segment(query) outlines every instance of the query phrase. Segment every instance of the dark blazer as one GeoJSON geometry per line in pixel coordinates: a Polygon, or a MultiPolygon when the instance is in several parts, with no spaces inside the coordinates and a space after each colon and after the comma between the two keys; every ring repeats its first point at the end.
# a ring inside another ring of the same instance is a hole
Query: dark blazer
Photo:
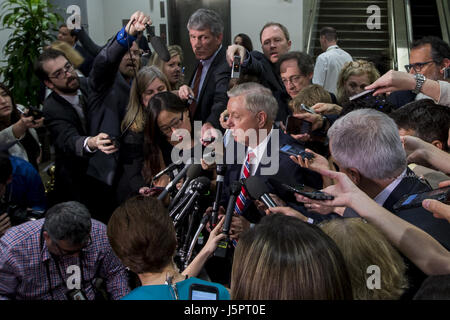
{"type": "Polygon", "coordinates": [[[412,92],[413,91],[397,91],[388,96],[387,101],[394,105],[397,109],[411,102],[415,101],[415,99],[417,95],[412,92]]]}
{"type": "MultiPolygon", "coordinates": [[[[55,177],[55,187],[58,201],[65,201],[74,200],[83,202],[81,192],[85,183],[86,172],[88,164],[89,155],[85,153],[83,144],[88,135],[86,130],[83,126],[79,116],[75,110],[69,102],[53,91],[44,102],[44,106],[43,110],[45,119],[45,126],[50,132],[51,137],[55,150],[55,164],[56,168],[55,177]]],[[[87,78],[80,78],[80,89],[84,97],[88,95],[87,78]]]]}
{"type": "Polygon", "coordinates": [[[84,61],[81,66],[77,68],[83,73],[85,77],[88,77],[92,68],[93,63],[95,57],[93,56],[86,50],[81,46],[77,44],[75,46],[75,50],[79,52],[80,54],[84,59],[84,61]]]}
{"type": "Polygon", "coordinates": [[[260,78],[260,83],[271,90],[278,103],[278,111],[276,121],[282,121],[285,123],[287,117],[290,113],[288,105],[290,98],[280,77],[277,67],[268,60],[263,53],[256,51],[250,52],[248,62],[243,69],[245,73],[256,76],[260,78]]]}
{"type": "MultiPolygon", "coordinates": [[[[432,214],[420,206],[419,208],[410,209],[397,212],[396,215],[406,221],[425,231],[449,250],[450,248],[450,224],[445,220],[438,219],[434,218],[432,214]]],[[[423,183],[416,177],[412,171],[408,169],[408,176],[403,179],[397,187],[391,194],[384,204],[383,207],[392,212],[394,204],[403,196],[409,194],[422,192],[431,190],[431,188],[423,183]]],[[[423,282],[426,278],[425,274],[411,262],[408,258],[404,257],[405,262],[408,268],[406,273],[409,281],[409,288],[402,297],[402,299],[410,300],[420,287],[423,282]]]]}
{"type": "MultiPolygon", "coordinates": [[[[450,251],[450,224],[444,220],[434,218],[430,212],[421,207],[418,208],[410,209],[397,212],[396,215],[406,221],[412,224],[426,232],[434,238],[450,251]]],[[[431,188],[419,180],[412,171],[408,169],[407,175],[393,191],[389,197],[383,205],[388,211],[393,212],[393,207],[395,203],[399,201],[402,196],[409,194],[417,193],[431,190],[431,188]]]]}
{"type": "MultiPolygon", "coordinates": [[[[104,47],[95,60],[89,79],[90,94],[88,104],[89,134],[95,136],[101,133],[105,133],[112,137],[120,137],[121,133],[121,123],[125,115],[129,98],[130,84],[123,77],[119,71],[119,66],[123,57],[126,53],[127,49],[121,46],[114,38],[104,47]]],[[[114,182],[118,159],[118,154],[108,155],[97,151],[90,162],[88,174],[97,179],[111,186],[114,182]]]]}
{"type": "MultiPolygon", "coordinates": [[[[231,69],[226,60],[226,48],[222,47],[217,54],[212,63],[205,78],[198,98],[196,111],[192,120],[197,121],[208,122],[218,129],[222,129],[219,121],[221,113],[225,111],[228,101],[228,97],[227,92],[229,88],[229,84],[231,75],[231,69]]],[[[195,76],[195,70],[189,83],[191,84],[195,76]]],[[[196,71],[198,63],[195,68],[196,71]]]]}
{"type": "MultiPolygon", "coordinates": [[[[269,178],[274,178],[292,185],[304,184],[319,190],[322,189],[322,179],[320,175],[308,169],[303,168],[294,163],[289,156],[279,151],[279,167],[277,172],[273,175],[261,175],[262,169],[271,167],[272,163],[266,164],[261,163],[256,171],[255,176],[261,176],[273,194],[278,194],[278,191],[273,189],[273,187],[267,182],[269,178]]],[[[236,181],[240,179],[241,170],[244,162],[245,152],[239,159],[237,152],[233,152],[234,164],[227,164],[227,171],[225,176],[223,194],[221,204],[226,207],[229,197],[229,188],[232,181],[236,181]]],[[[248,206],[244,209],[243,216],[247,218],[250,222],[256,223],[261,219],[261,215],[253,202],[249,202],[248,206]]],[[[278,129],[273,129],[279,132],[278,150],[285,144],[295,145],[299,146],[298,142],[278,129]]],[[[272,136],[267,145],[267,155],[269,159],[272,154],[272,147],[274,137],[272,136]]],[[[238,150],[238,144],[233,141],[234,151],[238,150]]],[[[227,152],[225,157],[230,156],[227,152]]]]}

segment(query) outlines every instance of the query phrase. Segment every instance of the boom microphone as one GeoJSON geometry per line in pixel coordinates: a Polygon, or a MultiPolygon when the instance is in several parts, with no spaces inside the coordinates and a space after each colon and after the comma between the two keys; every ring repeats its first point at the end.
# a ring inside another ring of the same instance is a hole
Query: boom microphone
{"type": "Polygon", "coordinates": [[[190,159],[186,164],[184,168],[181,171],[166,187],[163,191],[158,197],[157,199],[159,200],[163,200],[176,185],[187,173],[187,172],[192,165],[192,159],[190,159]]]}
{"type": "Polygon", "coordinates": [[[257,176],[252,176],[244,181],[244,186],[248,193],[250,197],[254,200],[259,200],[263,202],[268,208],[273,207],[278,207],[274,201],[270,196],[270,191],[265,182],[261,177],[257,176]]]}
{"type": "Polygon", "coordinates": [[[202,171],[202,166],[199,164],[194,164],[188,168],[186,175],[186,178],[181,188],[178,192],[174,199],[172,201],[169,207],[169,211],[175,206],[183,195],[184,195],[187,188],[192,180],[195,179],[201,175],[202,171]]]}
{"type": "Polygon", "coordinates": [[[173,170],[175,170],[175,168],[179,168],[182,164],[182,160],[180,160],[176,162],[171,164],[159,173],[158,174],[154,176],[152,180],[154,181],[160,178],[160,177],[173,170]]]}
{"type": "MultiPolygon", "coordinates": [[[[230,231],[233,214],[235,210],[236,202],[237,198],[242,190],[242,186],[240,182],[236,181],[232,181],[230,187],[230,196],[227,207],[226,212],[223,228],[222,229],[222,233],[228,236],[230,231]]],[[[219,242],[215,251],[214,256],[222,258],[226,257],[228,246],[229,248],[229,239],[225,239],[219,242]]]]}
{"type": "Polygon", "coordinates": [[[165,42],[159,37],[155,35],[152,29],[149,24],[146,24],[145,26],[148,35],[148,39],[154,49],[158,55],[163,61],[167,62],[171,59],[170,54],[167,47],[165,42]]]}

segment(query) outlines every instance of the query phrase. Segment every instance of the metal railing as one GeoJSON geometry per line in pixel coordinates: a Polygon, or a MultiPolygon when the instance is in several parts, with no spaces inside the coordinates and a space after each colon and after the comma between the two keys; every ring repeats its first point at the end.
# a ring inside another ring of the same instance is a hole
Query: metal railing
{"type": "Polygon", "coordinates": [[[306,47],[306,53],[312,55],[311,51],[314,44],[312,38],[317,19],[318,19],[317,14],[317,10],[320,1],[319,0],[313,1],[315,0],[311,1],[313,2],[310,12],[308,20],[308,29],[306,47]]]}
{"type": "Polygon", "coordinates": [[[450,37],[450,20],[449,22],[450,16],[449,18],[450,13],[448,0],[436,0],[440,23],[442,34],[442,38],[445,42],[449,43],[450,37]]]}
{"type": "Polygon", "coordinates": [[[388,0],[389,29],[390,33],[390,48],[392,59],[392,63],[391,67],[396,70],[405,71],[403,66],[409,64],[409,49],[412,39],[412,31],[411,16],[409,8],[409,0],[403,1],[388,0]]]}

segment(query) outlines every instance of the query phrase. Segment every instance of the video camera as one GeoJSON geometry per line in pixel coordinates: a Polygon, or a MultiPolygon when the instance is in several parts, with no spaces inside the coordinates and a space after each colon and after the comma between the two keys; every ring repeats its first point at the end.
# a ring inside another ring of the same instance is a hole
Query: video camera
{"type": "Polygon", "coordinates": [[[44,217],[44,212],[40,211],[23,208],[17,205],[1,201],[0,204],[0,215],[3,215],[5,213],[8,215],[12,226],[17,226],[27,222],[36,220],[44,217]]]}

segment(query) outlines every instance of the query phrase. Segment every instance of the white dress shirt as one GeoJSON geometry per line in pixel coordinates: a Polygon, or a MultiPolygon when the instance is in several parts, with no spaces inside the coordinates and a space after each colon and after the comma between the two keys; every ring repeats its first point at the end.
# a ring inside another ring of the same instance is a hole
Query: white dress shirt
{"type": "Polygon", "coordinates": [[[337,88],[337,83],[340,71],[341,71],[345,63],[353,61],[351,55],[341,49],[336,45],[330,46],[327,50],[318,57],[316,63],[312,83],[320,85],[326,90],[331,93],[336,94],[337,88]]]}

